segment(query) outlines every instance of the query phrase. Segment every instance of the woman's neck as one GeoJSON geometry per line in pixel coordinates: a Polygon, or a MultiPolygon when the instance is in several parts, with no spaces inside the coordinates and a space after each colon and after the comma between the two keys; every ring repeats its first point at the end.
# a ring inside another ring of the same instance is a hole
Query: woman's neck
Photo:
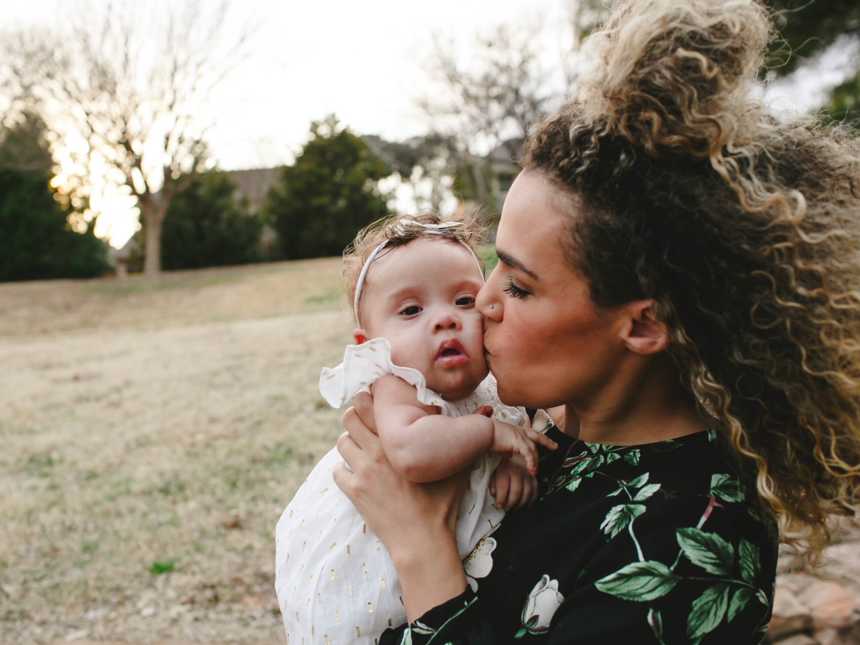
{"type": "Polygon", "coordinates": [[[586,442],[632,445],[659,442],[695,433],[705,429],[688,395],[679,384],[675,369],[667,358],[644,360],[639,357],[632,357],[630,362],[617,371],[610,383],[605,384],[597,396],[586,402],[572,402],[565,405],[565,432],[586,442]]]}

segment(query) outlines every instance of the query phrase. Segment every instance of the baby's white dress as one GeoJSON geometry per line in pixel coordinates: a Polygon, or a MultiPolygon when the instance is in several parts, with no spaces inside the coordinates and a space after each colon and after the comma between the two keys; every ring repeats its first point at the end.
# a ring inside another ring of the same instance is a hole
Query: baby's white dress
{"type": "MultiPolygon", "coordinates": [[[[367,528],[354,506],[335,484],[332,477],[333,468],[343,461],[334,447],[317,464],[284,511],[276,526],[276,567],[275,586],[289,645],[374,645],[386,628],[403,624],[406,620],[395,569],[384,546],[367,528]]],[[[495,379],[491,374],[465,399],[451,403],[426,387],[424,376],[418,370],[392,364],[390,345],[385,338],[376,338],[362,344],[347,346],[342,363],[333,369],[323,369],[320,379],[320,391],[329,404],[336,408],[342,406],[384,374],[394,374],[416,387],[418,400],[427,405],[438,406],[443,414],[456,417],[474,413],[482,405],[492,405],[496,419],[520,426],[529,422],[525,410],[504,405],[498,398],[495,379]]],[[[497,528],[504,514],[495,504],[488,491],[489,480],[500,460],[497,456],[487,455],[478,459],[470,474],[469,485],[461,503],[456,534],[460,557],[466,557],[481,540],[497,528]]]]}

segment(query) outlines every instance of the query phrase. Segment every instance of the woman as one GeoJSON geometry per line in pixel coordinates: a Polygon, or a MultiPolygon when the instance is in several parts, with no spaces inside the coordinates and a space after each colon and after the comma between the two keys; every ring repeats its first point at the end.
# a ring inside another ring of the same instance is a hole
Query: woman
{"type": "Polygon", "coordinates": [[[860,152],[857,141],[840,132],[807,124],[776,124],[748,96],[770,33],[766,11],[752,0],[631,0],[619,6],[602,31],[592,37],[593,70],[569,105],[538,128],[528,142],[523,169],[506,197],[497,236],[499,262],[479,295],[488,358],[504,403],[534,407],[565,406],[566,428],[551,431],[562,447],[541,459],[541,494],[536,504],[507,516],[498,531],[461,564],[451,530],[458,499],[453,483],[421,487],[402,481],[388,465],[374,433],[369,397],[359,397],[344,417],[345,434],[337,444],[349,467],[336,471],[335,480],[386,545],[398,570],[409,625],[385,632],[382,643],[506,643],[521,639],[547,643],[648,642],[747,643],[761,641],[771,613],[778,523],[784,539],[801,543],[812,557],[827,539],[825,518],[855,504],[860,470],[860,271],[857,264],[860,152]]]}

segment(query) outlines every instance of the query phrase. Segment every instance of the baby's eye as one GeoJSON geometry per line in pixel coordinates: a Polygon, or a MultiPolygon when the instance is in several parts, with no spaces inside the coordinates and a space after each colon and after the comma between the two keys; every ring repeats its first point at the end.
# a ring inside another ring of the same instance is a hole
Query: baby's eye
{"type": "Polygon", "coordinates": [[[456,299],[455,302],[456,305],[462,307],[470,307],[474,306],[475,302],[475,297],[470,295],[461,296],[456,299]]]}
{"type": "Polygon", "coordinates": [[[421,312],[422,308],[418,305],[410,305],[401,309],[398,314],[405,317],[409,317],[414,316],[421,312]]]}

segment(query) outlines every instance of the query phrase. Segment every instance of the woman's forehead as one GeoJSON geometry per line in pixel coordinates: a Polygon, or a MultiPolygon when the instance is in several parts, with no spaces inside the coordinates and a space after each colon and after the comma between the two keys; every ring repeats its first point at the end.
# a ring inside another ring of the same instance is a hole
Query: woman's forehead
{"type": "Polygon", "coordinates": [[[571,213],[566,212],[571,200],[562,195],[557,187],[539,172],[522,172],[511,187],[505,200],[496,240],[497,251],[507,264],[528,274],[535,274],[537,280],[548,279],[563,266],[570,270],[564,251],[564,245],[569,237],[568,224],[571,213]]]}

